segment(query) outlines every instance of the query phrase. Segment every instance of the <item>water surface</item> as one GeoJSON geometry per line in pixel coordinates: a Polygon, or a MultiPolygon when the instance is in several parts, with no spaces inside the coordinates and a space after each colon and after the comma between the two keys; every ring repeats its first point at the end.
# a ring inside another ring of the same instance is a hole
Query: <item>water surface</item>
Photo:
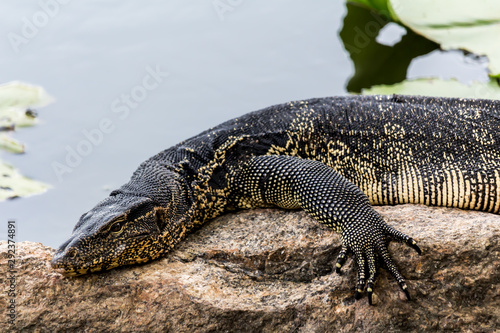
{"type": "MultiPolygon", "coordinates": [[[[0,203],[0,239],[6,239],[7,219],[17,220],[17,241],[30,240],[57,247],[69,236],[80,215],[91,208],[112,190],[123,184],[142,161],[182,140],[233,117],[277,103],[306,98],[346,94],[345,85],[353,73],[353,67],[338,35],[346,11],[343,1],[191,1],[172,0],[143,2],[121,1],[99,1],[71,2],[43,8],[37,3],[2,2],[0,8],[4,16],[0,33],[0,82],[19,80],[43,86],[58,101],[39,110],[40,126],[18,130],[14,137],[27,144],[26,155],[14,155],[2,152],[1,158],[19,167],[25,175],[52,184],[53,188],[44,194],[0,203]],[[40,26],[19,44],[12,42],[12,34],[22,36],[35,21],[40,26]],[[213,4],[226,4],[225,11],[213,4]]],[[[414,67],[410,66],[409,77],[417,77],[421,71],[434,73],[442,67],[441,62],[416,60],[414,67]]],[[[447,66],[467,67],[460,54],[447,53],[447,66]]]]}

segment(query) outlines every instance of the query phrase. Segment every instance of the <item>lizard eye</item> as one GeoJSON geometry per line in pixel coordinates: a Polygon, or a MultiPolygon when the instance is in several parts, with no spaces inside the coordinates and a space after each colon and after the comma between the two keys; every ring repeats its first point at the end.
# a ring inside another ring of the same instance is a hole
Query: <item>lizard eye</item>
{"type": "Polygon", "coordinates": [[[124,224],[123,222],[115,222],[110,228],[110,232],[111,232],[116,234],[121,232],[123,228],[124,224]]]}

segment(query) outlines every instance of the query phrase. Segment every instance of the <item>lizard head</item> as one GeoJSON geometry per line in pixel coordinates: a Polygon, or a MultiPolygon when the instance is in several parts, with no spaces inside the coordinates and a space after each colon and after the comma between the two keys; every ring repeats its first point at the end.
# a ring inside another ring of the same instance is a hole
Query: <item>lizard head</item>
{"type": "Polygon", "coordinates": [[[111,269],[120,266],[142,263],[158,258],[175,245],[173,234],[177,225],[178,195],[178,187],[171,186],[161,192],[170,198],[165,204],[159,204],[149,197],[132,194],[128,191],[115,190],[105,199],[88,212],[82,215],[75,227],[71,236],[56,252],[51,262],[52,267],[61,271],[64,275],[73,276],[111,269]]]}

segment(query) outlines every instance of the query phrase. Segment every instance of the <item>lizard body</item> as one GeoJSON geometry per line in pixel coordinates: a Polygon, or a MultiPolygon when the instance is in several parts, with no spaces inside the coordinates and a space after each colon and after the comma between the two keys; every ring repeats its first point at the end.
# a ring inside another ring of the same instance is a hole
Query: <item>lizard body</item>
{"type": "Polygon", "coordinates": [[[341,234],[343,245],[336,265],[338,272],[350,253],[354,253],[358,267],[357,299],[367,284],[370,304],[379,260],[383,261],[409,299],[406,283],[387,252],[387,243],[392,240],[404,242],[421,253],[414,240],[387,225],[370,205],[390,205],[412,203],[472,209],[498,213],[500,209],[500,101],[391,95],[319,98],[276,105],[226,122],[161,152],[141,164],[128,182],[80,218],[70,239],[62,245],[53,258],[52,265],[71,276],[152,260],[164,255],[194,228],[229,210],[273,206],[289,209],[302,208],[318,221],[341,234]]]}

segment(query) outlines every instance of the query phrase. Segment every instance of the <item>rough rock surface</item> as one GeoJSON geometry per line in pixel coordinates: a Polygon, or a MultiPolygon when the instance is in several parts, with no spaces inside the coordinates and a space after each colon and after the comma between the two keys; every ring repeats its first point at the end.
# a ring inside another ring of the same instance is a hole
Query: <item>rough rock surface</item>
{"type": "MultiPolygon", "coordinates": [[[[16,245],[15,301],[17,317],[14,324],[9,324],[6,310],[11,298],[4,291],[0,299],[1,312],[0,331],[73,332],[133,332],[140,331],[163,332],[386,332],[412,331],[493,332],[500,330],[500,216],[491,214],[453,209],[407,205],[377,208],[390,224],[415,238],[424,252],[423,257],[401,244],[392,244],[389,249],[407,280],[414,300],[407,301],[390,275],[384,271],[380,274],[375,291],[378,305],[369,307],[366,297],[358,301],[353,299],[356,271],[351,260],[345,265],[343,275],[337,275],[333,270],[340,243],[338,235],[318,224],[300,211],[262,210],[244,211],[219,217],[193,234],[165,258],[146,265],[124,268],[76,278],[67,278],[51,270],[49,262],[54,250],[39,243],[23,242],[16,245]]],[[[0,244],[0,281],[5,291],[10,287],[6,244],[3,240],[0,244]]]]}

